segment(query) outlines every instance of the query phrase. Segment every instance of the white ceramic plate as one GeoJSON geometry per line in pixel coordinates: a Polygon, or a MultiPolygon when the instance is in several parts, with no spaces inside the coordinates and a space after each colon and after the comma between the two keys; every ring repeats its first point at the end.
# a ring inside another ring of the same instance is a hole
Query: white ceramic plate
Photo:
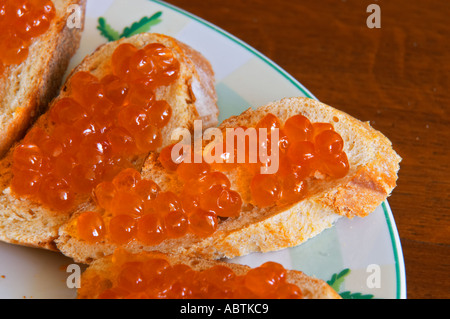
{"type": "MultiPolygon", "coordinates": [[[[250,106],[259,106],[284,97],[299,96],[314,97],[307,89],[273,62],[235,37],[203,20],[184,11],[160,1],[142,0],[88,0],[85,27],[80,48],[72,60],[69,70],[76,65],[99,45],[113,39],[129,26],[133,32],[151,31],[170,35],[186,43],[204,54],[210,61],[216,74],[216,87],[219,99],[220,120],[240,113],[250,106]]],[[[280,262],[287,268],[301,270],[307,274],[326,280],[345,298],[406,298],[406,286],[402,250],[389,203],[385,202],[366,218],[339,219],[336,225],[303,244],[296,247],[270,253],[256,253],[231,260],[255,267],[268,260],[280,262]]],[[[69,274],[65,269],[72,261],[58,253],[0,243],[0,298],[75,298],[76,291],[67,287],[66,281],[69,274]]]]}

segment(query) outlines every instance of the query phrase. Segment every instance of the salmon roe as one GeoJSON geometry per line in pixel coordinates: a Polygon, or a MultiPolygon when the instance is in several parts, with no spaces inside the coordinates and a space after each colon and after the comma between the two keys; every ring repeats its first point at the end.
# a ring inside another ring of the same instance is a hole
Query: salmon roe
{"type": "MultiPolygon", "coordinates": [[[[48,113],[49,128],[45,130],[37,126],[30,130],[20,145],[14,150],[12,166],[13,170],[12,189],[17,195],[30,197],[57,211],[65,211],[73,208],[78,195],[89,195],[96,186],[104,181],[111,181],[121,170],[132,167],[131,161],[159,148],[162,144],[161,129],[165,127],[171,118],[172,112],[171,106],[164,100],[156,100],[155,91],[158,87],[173,83],[178,76],[180,65],[171,50],[163,45],[152,43],[139,50],[129,42],[118,46],[112,55],[111,62],[111,72],[100,79],[88,72],[80,71],[74,74],[69,81],[68,95],[56,101],[48,113]]],[[[120,194],[120,200],[128,200],[120,204],[133,203],[138,200],[129,194],[120,194]]],[[[127,210],[128,215],[134,209],[136,214],[141,213],[134,207],[127,210]]]]}
{"type": "MultiPolygon", "coordinates": [[[[209,189],[207,193],[202,189],[203,185],[210,185],[208,181],[210,175],[214,174],[217,181],[224,180],[225,175],[220,172],[226,170],[233,170],[241,166],[252,175],[249,187],[253,204],[259,207],[267,207],[299,201],[307,195],[308,180],[315,177],[317,172],[332,178],[342,178],[349,172],[349,164],[347,156],[343,149],[345,142],[330,123],[311,123],[308,118],[300,114],[289,117],[284,124],[274,115],[269,113],[260,120],[255,126],[258,146],[256,152],[261,153],[263,147],[269,156],[271,151],[271,136],[274,130],[278,128],[278,171],[273,174],[264,174],[260,172],[261,168],[272,163],[258,159],[256,163],[250,162],[252,149],[250,145],[250,135],[245,135],[245,141],[238,141],[244,135],[235,134],[234,148],[229,154],[228,139],[224,137],[222,148],[223,152],[220,156],[225,163],[214,163],[210,165],[204,163],[196,164],[190,164],[184,163],[182,158],[176,156],[176,161],[172,160],[171,154],[174,145],[168,146],[162,150],[159,159],[163,167],[170,171],[176,172],[179,179],[186,182],[189,178],[193,179],[185,189],[183,195],[185,201],[189,202],[188,206],[197,209],[202,209],[204,205],[212,206],[210,199],[215,201],[220,190],[216,187],[209,189]],[[245,145],[245,156],[237,155],[238,143],[245,145]],[[267,129],[266,139],[260,137],[259,129],[267,129]],[[214,173],[208,173],[212,168],[217,169],[214,173]],[[206,194],[199,197],[197,193],[206,194]]],[[[239,194],[232,193],[223,195],[224,197],[237,198],[239,194]]],[[[228,217],[239,216],[238,212],[231,210],[234,214],[224,215],[228,217]]],[[[244,131],[248,128],[242,126],[234,129],[244,131]]],[[[226,183],[221,187],[230,187],[226,183]]]]}
{"type": "MultiPolygon", "coordinates": [[[[237,152],[237,139],[241,138],[237,131],[246,127],[233,128],[235,133],[234,152],[229,153],[228,141],[225,137],[222,147],[224,152],[221,156],[224,162],[212,166],[220,171],[226,170],[243,169],[247,171],[246,175],[251,175],[251,180],[249,186],[252,203],[259,207],[267,207],[299,201],[308,194],[307,189],[308,181],[316,177],[317,173],[333,178],[342,178],[349,172],[349,163],[346,154],[343,150],[344,142],[342,138],[334,129],[333,125],[328,123],[311,123],[307,117],[300,114],[289,117],[283,125],[278,117],[270,113],[260,119],[255,125],[257,141],[257,156],[252,157],[257,162],[251,162],[252,149],[250,145],[250,134],[245,136],[245,146],[246,156],[239,159],[237,152]],[[262,159],[258,155],[265,154],[271,155],[272,150],[271,139],[273,131],[278,129],[278,169],[276,173],[270,174],[261,174],[261,168],[269,167],[271,159],[262,159]],[[266,129],[266,135],[261,135],[260,129],[266,129]]],[[[227,134],[233,129],[227,128],[227,134]]],[[[162,163],[165,167],[170,165],[162,163]]]]}
{"type": "Polygon", "coordinates": [[[171,265],[165,256],[123,253],[116,249],[112,259],[113,263],[109,271],[111,284],[109,288],[99,291],[96,297],[100,299],[194,299],[254,299],[258,298],[273,299],[299,299],[304,298],[301,289],[296,285],[289,282],[287,278],[287,271],[281,264],[274,262],[267,262],[258,267],[249,269],[246,273],[238,274],[225,264],[217,264],[203,270],[194,270],[189,265],[181,263],[171,265]]]}
{"type": "Polygon", "coordinates": [[[240,214],[242,201],[238,193],[230,189],[230,181],[223,173],[210,171],[209,164],[202,165],[182,163],[179,168],[186,182],[185,187],[180,195],[170,191],[161,191],[160,187],[153,181],[142,178],[139,172],[132,168],[128,168],[122,171],[111,181],[105,181],[97,185],[93,192],[95,201],[100,209],[95,219],[85,217],[92,216],[93,212],[84,212],[77,219],[77,232],[79,238],[90,243],[96,243],[103,240],[108,240],[119,245],[124,245],[136,240],[146,245],[156,245],[168,238],[178,238],[190,233],[203,237],[209,236],[216,231],[220,218],[234,217],[240,214]],[[100,224],[105,225],[103,233],[97,230],[100,224]],[[91,235],[95,230],[99,236],[91,235]]]}
{"type": "MultiPolygon", "coordinates": [[[[162,192],[156,183],[142,178],[139,172],[131,168],[123,170],[111,181],[102,182],[95,188],[94,195],[98,206],[103,210],[102,221],[106,228],[102,235],[95,237],[89,235],[98,228],[99,220],[91,219],[92,223],[84,223],[83,214],[78,218],[79,227],[88,229],[87,233],[79,229],[78,235],[81,239],[94,243],[107,239],[117,244],[127,244],[135,240],[146,245],[154,246],[169,238],[179,238],[189,233],[202,237],[208,237],[214,233],[223,219],[240,217],[243,202],[240,194],[231,189],[231,183],[226,174],[203,160],[199,163],[192,162],[195,157],[190,147],[187,155],[173,152],[175,144],[164,147],[159,155],[159,161],[164,168],[175,175],[181,185],[181,190],[177,193],[170,191],[162,192]]],[[[249,186],[252,202],[259,207],[266,207],[299,201],[307,195],[308,179],[313,178],[317,172],[328,175],[332,178],[344,177],[350,168],[343,147],[343,140],[330,123],[310,123],[306,117],[298,115],[289,118],[283,126],[274,114],[268,114],[258,123],[257,128],[269,128],[268,140],[259,143],[267,148],[270,136],[275,129],[280,129],[279,150],[279,170],[273,174],[264,174],[255,171],[254,164],[247,163],[239,164],[250,171],[250,182],[249,186]]],[[[42,165],[34,147],[19,149],[29,155],[17,163],[31,167],[42,165]]],[[[24,188],[34,188],[36,183],[32,174],[24,188]]],[[[258,162],[259,168],[267,163],[258,162]]]]}
{"type": "Polygon", "coordinates": [[[49,29],[50,25],[56,14],[54,4],[49,0],[0,0],[0,28],[2,31],[2,36],[0,39],[0,70],[4,70],[4,68],[10,65],[17,65],[24,61],[28,55],[30,46],[33,39],[43,34],[49,29]]]}
{"type": "MultiPolygon", "coordinates": [[[[349,164],[346,154],[343,150],[344,143],[342,138],[330,123],[311,123],[308,118],[300,114],[292,116],[282,125],[276,116],[272,114],[268,114],[258,122],[257,127],[265,127],[270,129],[279,128],[279,168],[276,174],[262,174],[258,172],[253,176],[250,185],[250,189],[253,202],[260,207],[267,207],[284,203],[294,202],[303,199],[307,194],[307,179],[314,176],[317,171],[332,178],[342,178],[349,172],[349,164]]],[[[270,143],[269,139],[266,144],[270,143]]]]}
{"type": "MultiPolygon", "coordinates": [[[[228,139],[224,137],[222,148],[223,152],[220,156],[224,162],[210,164],[179,164],[184,160],[179,158],[174,162],[171,157],[173,145],[164,148],[160,155],[159,160],[164,168],[177,173],[179,179],[186,180],[185,175],[205,174],[212,168],[219,170],[213,173],[219,177],[222,171],[227,171],[243,168],[251,178],[249,186],[252,203],[259,207],[267,207],[295,202],[304,198],[307,194],[308,181],[316,177],[317,173],[333,178],[342,178],[349,172],[349,164],[347,156],[343,149],[344,145],[343,139],[334,129],[333,124],[320,122],[314,123],[310,122],[308,118],[300,114],[294,115],[287,119],[283,125],[278,117],[270,113],[262,118],[255,126],[258,149],[256,151],[259,155],[263,149],[269,156],[272,149],[271,142],[271,136],[275,129],[278,129],[278,171],[273,174],[262,174],[260,169],[271,164],[268,160],[264,161],[257,157],[256,163],[250,162],[252,149],[250,145],[250,134],[245,136],[245,141],[239,141],[243,135],[235,134],[234,149],[227,147],[228,139]],[[239,159],[237,152],[239,142],[244,145],[246,154],[239,159]],[[260,136],[260,129],[266,129],[266,139],[260,136]]],[[[203,208],[198,198],[192,197],[192,193],[202,192],[200,180],[189,183],[189,187],[185,191],[186,200],[191,200],[195,203],[191,206],[203,208]]],[[[216,190],[210,189],[202,202],[207,203],[216,190]]],[[[244,130],[248,128],[240,126],[233,130],[244,130]]],[[[227,128],[227,134],[234,129],[227,128]]],[[[237,216],[237,213],[229,216],[237,216]]],[[[228,196],[233,197],[234,193],[228,196]]]]}

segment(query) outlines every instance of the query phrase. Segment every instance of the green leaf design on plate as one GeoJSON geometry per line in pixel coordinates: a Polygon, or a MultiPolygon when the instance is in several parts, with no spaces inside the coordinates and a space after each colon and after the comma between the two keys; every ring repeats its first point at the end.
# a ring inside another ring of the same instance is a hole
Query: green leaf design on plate
{"type": "Polygon", "coordinates": [[[338,292],[340,289],[340,287],[344,280],[346,275],[347,276],[350,272],[350,269],[346,268],[339,273],[337,274],[333,274],[331,279],[328,281],[327,282],[334,290],[338,292]]]}
{"type": "Polygon", "coordinates": [[[347,269],[343,269],[341,272],[332,275],[331,279],[327,281],[327,284],[331,286],[343,299],[372,299],[375,297],[374,296],[370,294],[354,293],[348,291],[340,292],[340,288],[345,279],[345,278],[349,273],[350,275],[350,269],[346,268],[347,269]]]}
{"type": "Polygon", "coordinates": [[[369,294],[356,293],[352,293],[348,291],[344,291],[344,292],[339,293],[342,298],[345,299],[373,299],[374,297],[373,295],[369,294]]]}
{"type": "Polygon", "coordinates": [[[98,20],[98,24],[97,28],[100,32],[100,34],[110,41],[114,41],[119,39],[120,37],[119,33],[115,30],[107,23],[106,22],[105,18],[101,17],[98,20]]]}
{"type": "Polygon", "coordinates": [[[151,27],[163,21],[160,18],[163,12],[159,11],[149,17],[144,17],[140,20],[131,24],[131,25],[123,29],[122,33],[120,33],[109,25],[104,17],[99,17],[97,29],[99,30],[101,35],[109,41],[114,41],[126,37],[130,37],[137,34],[150,31],[151,27]]]}
{"type": "Polygon", "coordinates": [[[160,16],[163,15],[161,11],[154,13],[151,17],[144,17],[139,21],[134,23],[129,27],[124,28],[123,33],[122,31],[121,37],[129,37],[136,34],[149,31],[151,27],[161,22],[160,16]]]}

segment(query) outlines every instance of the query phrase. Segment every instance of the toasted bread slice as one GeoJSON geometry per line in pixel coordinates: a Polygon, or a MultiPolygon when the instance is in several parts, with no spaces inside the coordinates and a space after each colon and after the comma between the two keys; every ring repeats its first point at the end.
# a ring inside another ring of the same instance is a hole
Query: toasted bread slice
{"type": "MultiPolygon", "coordinates": [[[[174,83],[168,86],[159,87],[156,93],[156,98],[165,100],[172,106],[172,115],[169,122],[162,130],[162,148],[170,141],[170,132],[178,127],[191,129],[194,119],[201,119],[210,126],[217,123],[218,112],[214,82],[214,73],[209,63],[201,54],[172,38],[164,35],[149,33],[143,33],[130,38],[108,43],[101,46],[94,52],[83,60],[70,74],[58,97],[51,102],[50,109],[59,100],[70,93],[70,83],[72,75],[79,71],[87,71],[99,78],[108,73],[111,67],[110,58],[114,50],[122,43],[131,43],[140,48],[150,43],[160,43],[171,49],[180,63],[179,75],[174,83]]],[[[74,211],[81,211],[87,209],[91,204],[89,195],[76,199],[76,209],[66,212],[58,212],[43,206],[39,203],[25,198],[21,198],[12,193],[10,186],[12,178],[12,161],[13,147],[0,163],[0,240],[11,243],[56,250],[54,239],[58,237],[58,231],[61,225],[65,223],[74,211]]],[[[36,121],[35,125],[48,131],[50,123],[47,112],[36,121]]],[[[140,170],[145,159],[145,155],[134,159],[133,163],[136,169],[140,170]]]]}
{"type": "Polygon", "coordinates": [[[0,79],[0,158],[4,156],[13,143],[22,137],[28,128],[47,107],[50,102],[58,93],[65,72],[71,58],[78,48],[84,23],[85,0],[53,0],[56,12],[56,16],[51,22],[50,28],[42,35],[34,39],[29,49],[29,53],[26,60],[20,64],[6,67],[3,75],[0,79]],[[69,18],[73,13],[71,5],[77,5],[77,9],[81,14],[79,26],[69,27],[67,23],[69,18]]]}
{"type": "MultiPolygon", "coordinates": [[[[244,170],[235,169],[224,172],[231,181],[231,189],[236,190],[241,195],[243,202],[242,210],[239,217],[228,218],[219,222],[217,230],[210,236],[203,238],[190,233],[178,239],[167,239],[154,246],[146,246],[139,242],[133,241],[126,246],[130,251],[156,250],[161,252],[209,259],[230,258],[254,252],[268,252],[297,245],[318,234],[325,229],[330,227],[341,217],[367,216],[388,197],[395,186],[401,158],[397,155],[388,139],[369,125],[358,120],[343,112],[312,99],[299,97],[280,100],[254,110],[250,109],[223,122],[219,128],[246,126],[251,128],[263,117],[269,113],[276,115],[282,123],[292,116],[300,113],[309,118],[311,122],[322,122],[331,123],[344,140],[344,147],[350,166],[349,174],[339,179],[325,179],[317,182],[311,181],[307,197],[298,202],[282,206],[274,206],[266,208],[259,208],[250,201],[249,179],[244,170]]],[[[61,228],[60,237],[56,240],[58,248],[65,254],[80,262],[86,263],[112,253],[116,246],[105,240],[95,244],[90,244],[77,238],[76,223],[77,213],[70,221],[61,228]]],[[[162,167],[157,154],[153,154],[147,159],[142,172],[143,177],[155,181],[163,191],[179,192],[182,187],[175,173],[169,172],[162,167]]]]}
{"type": "MultiPolygon", "coordinates": [[[[206,270],[218,265],[225,266],[231,269],[236,276],[242,276],[252,269],[248,266],[220,261],[214,261],[196,258],[190,258],[180,255],[169,255],[156,252],[146,252],[146,253],[134,255],[133,254],[121,253],[107,256],[93,262],[84,272],[81,277],[80,287],[77,292],[77,299],[98,299],[104,291],[111,288],[117,280],[118,268],[128,262],[145,262],[152,258],[159,258],[167,260],[171,266],[179,264],[187,265],[193,270],[199,272],[206,270]]],[[[307,275],[300,271],[292,270],[286,270],[286,282],[297,286],[301,292],[301,298],[306,299],[341,299],[340,295],[335,291],[324,281],[307,275]]],[[[209,299],[215,297],[205,297],[209,299]]]]}

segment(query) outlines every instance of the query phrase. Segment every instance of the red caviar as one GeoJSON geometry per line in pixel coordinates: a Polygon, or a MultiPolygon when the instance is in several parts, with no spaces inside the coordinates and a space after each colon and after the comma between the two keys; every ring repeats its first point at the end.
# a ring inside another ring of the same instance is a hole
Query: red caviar
{"type": "MultiPolygon", "coordinates": [[[[118,46],[111,57],[112,72],[100,79],[88,72],[82,71],[75,73],[69,80],[68,94],[56,102],[50,110],[48,119],[50,124],[46,130],[36,127],[31,130],[14,152],[12,189],[17,195],[30,197],[57,211],[65,211],[73,208],[75,196],[88,196],[96,186],[105,181],[111,181],[114,176],[122,170],[132,167],[131,160],[158,149],[162,145],[161,129],[166,126],[172,115],[171,107],[165,100],[156,100],[155,91],[159,86],[171,84],[178,75],[180,65],[170,49],[160,44],[150,44],[141,49],[127,43],[118,46]],[[49,194],[56,189],[58,194],[49,196],[49,194]],[[42,182],[50,179],[52,183],[42,182]]],[[[114,206],[114,214],[141,215],[143,208],[137,204],[135,196],[121,191],[128,191],[130,187],[129,182],[121,180],[117,202],[114,206]],[[130,203],[134,206],[126,211],[125,206],[130,203]]],[[[104,206],[107,193],[98,190],[97,194],[99,203],[104,206]]],[[[2,8],[9,5],[0,5],[0,13],[2,8]]]]}
{"type": "MultiPolygon", "coordinates": [[[[313,177],[316,171],[334,178],[340,178],[345,176],[349,170],[348,158],[343,150],[344,142],[342,138],[329,123],[311,123],[308,118],[300,114],[289,117],[283,126],[274,114],[268,114],[256,124],[257,128],[265,127],[270,129],[279,128],[279,156],[278,160],[279,168],[277,174],[261,174],[257,172],[253,177],[250,184],[250,189],[253,203],[260,207],[267,207],[283,203],[295,202],[307,196],[307,181],[309,177],[313,177]]],[[[270,143],[269,139],[266,144],[270,143]]]]}
{"type": "MultiPolygon", "coordinates": [[[[131,168],[122,171],[114,177],[112,181],[104,181],[96,186],[93,195],[99,210],[97,216],[103,224],[109,225],[104,232],[104,236],[85,239],[90,242],[97,242],[107,238],[117,244],[126,244],[133,240],[137,240],[147,245],[156,245],[168,238],[179,238],[190,232],[202,237],[209,236],[217,230],[219,218],[234,217],[238,216],[241,210],[242,201],[238,193],[230,189],[230,182],[226,176],[219,172],[210,172],[208,167],[205,171],[199,170],[192,178],[188,179],[183,194],[178,195],[170,191],[161,191],[158,185],[153,181],[142,178],[139,172],[131,168]],[[197,183],[198,187],[191,187],[191,183],[197,183]],[[196,190],[188,194],[188,191],[196,190]]],[[[87,238],[86,233],[91,233],[91,225],[83,222],[84,214],[78,216],[78,234],[81,239],[87,238]]]]}
{"type": "Polygon", "coordinates": [[[16,0],[12,1],[6,0],[0,0],[0,28],[2,31],[2,36],[0,39],[0,72],[3,73],[3,68],[10,65],[17,65],[24,61],[28,55],[30,46],[33,39],[43,34],[49,29],[50,25],[56,14],[54,4],[49,0],[16,0]]]}
{"type": "Polygon", "coordinates": [[[170,264],[163,255],[132,254],[115,250],[113,257],[113,262],[111,267],[108,271],[110,281],[112,286],[99,291],[96,297],[100,299],[180,299],[187,298],[216,299],[220,298],[237,299],[257,298],[276,299],[303,299],[303,293],[299,287],[289,282],[286,269],[280,264],[275,262],[267,262],[258,267],[242,272],[236,273],[232,268],[225,264],[218,264],[202,270],[194,270],[190,265],[182,263],[170,264]]]}
{"type": "MultiPolygon", "coordinates": [[[[269,113],[256,123],[259,151],[264,147],[270,157],[272,149],[271,138],[275,129],[279,129],[278,152],[278,171],[273,174],[263,174],[260,169],[269,165],[273,159],[265,160],[259,158],[256,164],[250,161],[250,134],[246,136],[245,148],[246,154],[244,163],[234,164],[239,157],[236,153],[237,144],[234,145],[234,153],[228,154],[226,150],[226,138],[223,142],[223,152],[221,158],[232,159],[224,164],[214,164],[213,168],[234,170],[238,167],[244,168],[252,176],[249,186],[253,204],[259,207],[265,207],[298,201],[307,195],[308,180],[315,177],[316,172],[327,175],[332,178],[340,178],[345,176],[349,170],[348,159],[344,151],[344,142],[342,138],[334,129],[332,124],[319,122],[311,123],[308,118],[300,114],[289,117],[284,124],[273,114],[269,113]],[[267,134],[262,135],[260,129],[267,129],[267,134]]],[[[236,208],[241,207],[240,196],[227,190],[231,186],[225,182],[229,179],[218,171],[213,171],[211,166],[203,162],[199,163],[184,163],[180,155],[175,163],[171,156],[173,144],[162,150],[159,160],[163,167],[172,172],[176,172],[178,179],[185,183],[189,180],[189,186],[185,188],[183,194],[190,207],[204,211],[209,211],[206,207],[221,206],[216,198],[236,198],[236,208]],[[223,188],[212,187],[217,183],[223,188]]],[[[232,217],[240,215],[238,211],[228,210],[229,214],[218,215],[224,217],[232,217]]],[[[245,127],[239,127],[234,130],[245,130],[245,127]]],[[[235,142],[242,135],[236,134],[235,142]]],[[[227,203],[227,208],[234,205],[227,203]]]]}
{"type": "MultiPolygon", "coordinates": [[[[184,161],[184,155],[178,154],[175,161],[171,160],[174,145],[169,145],[162,150],[159,160],[164,168],[175,174],[182,187],[180,192],[176,194],[171,191],[162,192],[157,184],[150,180],[142,179],[139,173],[132,169],[125,169],[114,178],[112,182],[103,182],[96,187],[94,194],[100,208],[106,211],[105,218],[122,218],[124,222],[118,228],[115,221],[110,223],[109,235],[115,243],[127,243],[132,240],[137,240],[147,245],[156,245],[169,238],[179,238],[190,232],[203,238],[212,235],[218,228],[221,219],[239,217],[243,203],[240,193],[231,189],[231,182],[225,174],[204,161],[199,163],[184,161]]],[[[245,163],[241,164],[251,174],[249,187],[252,203],[259,207],[267,207],[286,204],[302,200],[308,193],[308,182],[315,177],[316,171],[334,178],[344,177],[348,172],[349,164],[344,149],[344,141],[329,123],[310,123],[306,117],[299,115],[291,116],[283,126],[278,118],[272,114],[268,114],[256,124],[257,129],[270,129],[269,136],[278,128],[281,132],[281,140],[278,144],[279,150],[279,170],[273,174],[264,174],[254,169],[256,165],[262,166],[268,164],[260,162],[256,164],[245,163]]],[[[266,281],[265,286],[258,286],[252,282],[251,271],[247,284],[243,283],[243,294],[272,289],[270,280],[266,281]]],[[[40,160],[40,153],[31,147],[16,150],[33,154],[27,159],[38,167],[46,164],[40,160]]],[[[268,269],[257,270],[259,279],[267,275],[268,269]]],[[[292,287],[282,290],[285,295],[296,294],[292,287]]],[[[33,188],[36,181],[32,178],[24,188],[33,188]]],[[[17,165],[31,165],[18,161],[17,165]]],[[[271,141],[261,142],[267,145],[271,141]]]]}
{"type": "Polygon", "coordinates": [[[109,231],[111,238],[111,242],[118,244],[126,244],[132,240],[135,235],[136,231],[136,223],[135,218],[129,215],[122,214],[114,217],[110,220],[109,225],[109,231]]]}
{"type": "Polygon", "coordinates": [[[105,232],[105,227],[104,222],[100,213],[96,212],[89,211],[83,213],[78,217],[77,222],[77,228],[78,234],[81,239],[86,241],[90,243],[94,243],[99,241],[104,238],[105,232]]]}

